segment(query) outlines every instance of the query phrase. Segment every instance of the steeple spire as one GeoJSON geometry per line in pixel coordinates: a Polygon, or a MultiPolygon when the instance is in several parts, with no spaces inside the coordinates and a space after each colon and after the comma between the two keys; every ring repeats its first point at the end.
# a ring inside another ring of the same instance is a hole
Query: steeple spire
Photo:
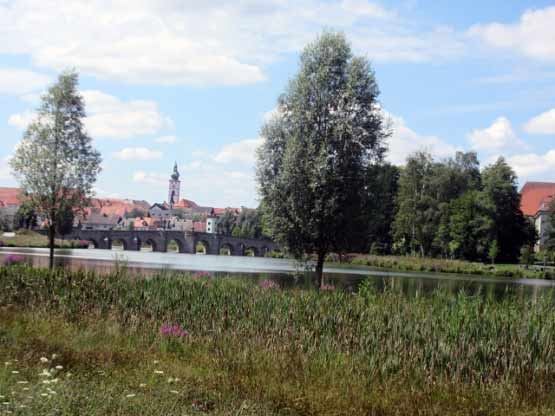
{"type": "Polygon", "coordinates": [[[176,161],[174,165],[173,174],[171,175],[171,179],[176,181],[179,180],[180,174],[179,174],[177,162],[176,161]]]}

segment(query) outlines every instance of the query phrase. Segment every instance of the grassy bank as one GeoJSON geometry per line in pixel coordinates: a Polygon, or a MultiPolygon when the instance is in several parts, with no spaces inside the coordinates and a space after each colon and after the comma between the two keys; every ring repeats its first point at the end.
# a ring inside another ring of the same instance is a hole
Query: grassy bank
{"type": "MultiPolygon", "coordinates": [[[[45,235],[29,230],[21,230],[16,232],[14,237],[6,237],[0,236],[0,247],[19,247],[42,248],[48,247],[48,239],[45,235]]],[[[88,242],[84,242],[67,240],[56,239],[55,244],[56,248],[84,248],[88,246],[88,242]]]]}
{"type": "Polygon", "coordinates": [[[185,414],[244,415],[452,415],[516,415],[553,414],[555,410],[555,311],[552,292],[533,299],[506,298],[502,301],[460,294],[454,298],[440,292],[428,297],[408,298],[394,292],[379,294],[365,284],[357,295],[334,291],[280,290],[275,284],[177,275],[144,280],[130,279],[122,269],[105,278],[83,273],[55,272],[13,266],[0,268],[0,361],[5,364],[0,367],[0,412],[24,415],[181,415],[185,414]]]}
{"type": "MultiPolygon", "coordinates": [[[[555,270],[548,269],[544,270],[532,267],[527,268],[523,266],[515,264],[488,264],[458,260],[439,259],[408,256],[382,256],[358,254],[345,256],[344,261],[348,264],[392,269],[401,271],[432,272],[465,274],[480,275],[486,275],[500,277],[530,278],[545,279],[555,279],[555,270]]],[[[335,256],[329,259],[333,260],[330,264],[338,263],[338,258],[335,256]]]]}

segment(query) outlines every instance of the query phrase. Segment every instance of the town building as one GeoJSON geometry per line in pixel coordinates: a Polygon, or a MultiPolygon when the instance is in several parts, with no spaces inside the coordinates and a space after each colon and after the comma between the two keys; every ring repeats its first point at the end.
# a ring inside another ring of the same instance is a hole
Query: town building
{"type": "Polygon", "coordinates": [[[521,191],[521,209],[523,213],[528,219],[534,223],[539,237],[538,242],[536,246],[536,250],[540,250],[544,245],[548,235],[549,230],[551,226],[548,219],[552,201],[555,196],[555,183],[549,182],[527,182],[523,187],[521,191]]]}

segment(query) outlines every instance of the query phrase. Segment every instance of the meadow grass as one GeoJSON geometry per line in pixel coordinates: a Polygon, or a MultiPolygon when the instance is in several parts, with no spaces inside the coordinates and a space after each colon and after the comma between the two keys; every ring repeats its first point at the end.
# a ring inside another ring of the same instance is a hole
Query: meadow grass
{"type": "MultiPolygon", "coordinates": [[[[47,236],[31,230],[20,230],[16,232],[14,237],[2,237],[0,234],[0,247],[19,247],[40,248],[44,248],[48,247],[48,240],[47,236]]],[[[55,248],[86,248],[89,242],[57,239],[55,239],[55,248]]]]}
{"type": "Polygon", "coordinates": [[[358,293],[289,289],[262,282],[167,273],[146,280],[129,275],[124,267],[105,277],[88,272],[50,271],[19,266],[0,267],[0,414],[41,415],[173,415],[196,414],[233,415],[553,415],[555,411],[555,298],[550,291],[526,299],[509,296],[499,300],[487,295],[449,294],[439,291],[427,296],[409,298],[390,289],[378,294],[370,283],[363,283],[358,293]]]}

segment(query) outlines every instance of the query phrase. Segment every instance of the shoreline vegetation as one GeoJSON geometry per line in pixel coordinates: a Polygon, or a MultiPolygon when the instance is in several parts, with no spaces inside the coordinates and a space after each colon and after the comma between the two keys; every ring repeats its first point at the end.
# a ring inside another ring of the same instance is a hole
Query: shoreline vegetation
{"type": "Polygon", "coordinates": [[[555,350],[552,346],[555,339],[554,291],[545,290],[532,299],[509,295],[500,300],[485,294],[474,296],[461,292],[456,296],[438,291],[427,296],[407,297],[391,288],[378,293],[368,280],[355,295],[337,290],[282,289],[276,281],[213,279],[206,274],[165,273],[151,279],[133,279],[124,267],[107,276],[56,269],[51,271],[18,265],[0,267],[0,414],[29,415],[89,415],[130,414],[157,415],[207,414],[276,415],[546,415],[555,412],[555,350]]]}
{"type": "Polygon", "coordinates": [[[346,266],[363,266],[387,269],[399,271],[443,273],[448,273],[499,277],[516,278],[548,279],[549,280],[555,279],[555,269],[550,267],[546,267],[530,265],[528,266],[516,264],[491,264],[459,260],[441,259],[412,256],[396,256],[390,255],[386,256],[358,254],[344,255],[340,262],[339,256],[335,255],[329,256],[326,264],[345,267],[346,266]]]}

